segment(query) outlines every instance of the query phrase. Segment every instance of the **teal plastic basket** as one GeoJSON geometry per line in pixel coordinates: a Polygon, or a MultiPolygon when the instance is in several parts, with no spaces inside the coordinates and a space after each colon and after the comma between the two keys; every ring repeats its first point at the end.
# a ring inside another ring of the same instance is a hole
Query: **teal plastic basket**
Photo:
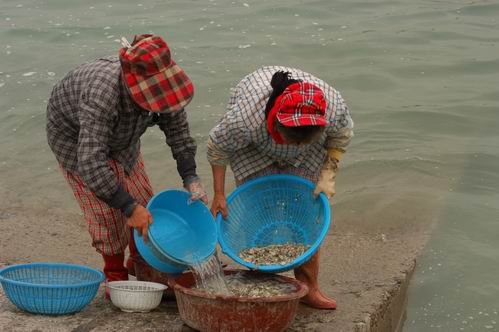
{"type": "Polygon", "coordinates": [[[327,234],[330,223],[330,206],[327,197],[321,193],[318,198],[314,198],[312,194],[315,186],[312,182],[297,176],[287,175],[270,175],[251,180],[239,187],[227,197],[228,213],[228,220],[224,220],[220,213],[217,218],[218,236],[222,251],[237,263],[251,269],[267,272],[280,272],[289,270],[308,261],[317,250],[327,234]],[[243,260],[238,256],[239,252],[247,248],[288,243],[297,243],[311,246],[305,253],[286,265],[254,265],[243,260]]]}
{"type": "Polygon", "coordinates": [[[10,266],[0,270],[0,282],[8,299],[20,309],[34,314],[57,315],[68,314],[80,311],[94,299],[99,288],[100,283],[104,281],[104,273],[81,265],[53,263],[31,263],[10,266]]]}
{"type": "Polygon", "coordinates": [[[191,265],[197,264],[207,259],[215,252],[217,243],[217,231],[213,216],[204,203],[200,201],[188,202],[191,196],[188,192],[180,190],[165,190],[153,196],[147,206],[153,218],[153,222],[149,227],[148,232],[149,240],[146,244],[135,229],[134,236],[138,251],[147,263],[159,271],[172,274],[179,274],[191,265]]]}

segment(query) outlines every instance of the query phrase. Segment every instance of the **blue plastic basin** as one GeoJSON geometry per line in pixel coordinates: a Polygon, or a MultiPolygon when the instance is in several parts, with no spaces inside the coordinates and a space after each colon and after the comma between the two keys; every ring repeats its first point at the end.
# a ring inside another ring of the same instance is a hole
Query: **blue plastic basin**
{"type": "Polygon", "coordinates": [[[188,266],[202,262],[211,256],[216,251],[217,237],[216,224],[208,208],[200,200],[189,204],[190,193],[179,190],[165,190],[153,196],[147,206],[153,218],[153,223],[149,226],[148,235],[149,240],[147,245],[135,230],[134,236],[138,250],[147,263],[159,271],[174,274],[183,272],[188,266]]]}

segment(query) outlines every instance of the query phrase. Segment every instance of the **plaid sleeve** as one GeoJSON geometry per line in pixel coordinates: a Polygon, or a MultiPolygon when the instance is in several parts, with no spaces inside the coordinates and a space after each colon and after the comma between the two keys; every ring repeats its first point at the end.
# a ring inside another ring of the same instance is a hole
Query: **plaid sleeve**
{"type": "Polygon", "coordinates": [[[247,146],[251,143],[249,133],[243,119],[235,108],[226,113],[220,122],[210,131],[207,152],[208,161],[213,165],[220,165],[224,166],[228,165],[231,157],[234,152],[247,146]]]}
{"type": "Polygon", "coordinates": [[[161,113],[158,124],[160,128],[164,133],[166,138],[166,143],[170,146],[173,157],[177,163],[177,169],[184,182],[188,181],[194,177],[196,177],[196,167],[195,156],[197,147],[195,141],[191,136],[186,111],[183,109],[179,111],[168,113],[161,113]]]}
{"type": "Polygon", "coordinates": [[[119,208],[123,200],[130,200],[124,193],[108,163],[109,155],[109,148],[108,143],[117,114],[116,107],[118,96],[116,91],[100,81],[96,81],[93,86],[87,87],[82,94],[78,106],[78,115],[80,127],[77,146],[78,172],[91,191],[97,196],[113,207],[119,208]],[[119,202],[112,202],[116,200],[116,195],[120,196],[119,202]]]}
{"type": "Polygon", "coordinates": [[[349,109],[345,102],[339,93],[335,91],[332,104],[335,109],[336,110],[332,113],[334,116],[332,120],[334,124],[328,127],[327,132],[327,138],[324,146],[328,149],[335,148],[345,152],[353,136],[353,128],[354,124],[350,114],[349,109]]]}

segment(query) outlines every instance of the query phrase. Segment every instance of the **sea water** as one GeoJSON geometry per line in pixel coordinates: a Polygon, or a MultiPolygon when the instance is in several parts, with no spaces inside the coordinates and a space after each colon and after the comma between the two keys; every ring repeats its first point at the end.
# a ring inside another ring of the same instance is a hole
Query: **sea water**
{"type": "MultiPolygon", "coordinates": [[[[223,0],[188,2],[178,0],[165,2],[154,0],[132,1],[0,0],[0,225],[1,234],[17,234],[19,225],[4,221],[55,209],[72,217],[62,222],[37,216],[37,222],[26,221],[28,242],[40,244],[44,250],[33,250],[33,246],[18,245],[18,236],[1,238],[0,249],[4,261],[60,259],[65,260],[88,259],[74,243],[88,243],[85,227],[77,216],[80,211],[46,142],[45,110],[52,86],[69,71],[85,61],[117,53],[121,35],[132,40],[133,34],[152,32],[163,36],[172,50],[172,57],[186,72],[195,85],[195,98],[186,108],[192,135],[198,143],[197,170],[207,189],[211,187],[211,168],[205,157],[208,132],[223,116],[231,88],[247,74],[263,65],[284,65],[302,69],[323,79],[340,91],[351,111],[355,124],[355,136],[340,166],[333,209],[334,234],[347,234],[360,231],[369,234],[383,234],[388,229],[405,230],[434,221],[438,223],[412,282],[405,328],[407,332],[434,331],[494,331],[499,329],[499,208],[499,115],[498,77],[499,73],[499,5],[497,0],[430,0],[364,1],[336,0],[243,1],[223,0]],[[57,244],[43,245],[56,234],[63,234],[57,244]]],[[[152,126],[142,138],[141,149],[154,190],[182,187],[175,163],[164,143],[164,133],[152,126]]],[[[227,191],[233,185],[232,176],[227,174],[227,191]]]]}
{"type": "Polygon", "coordinates": [[[221,263],[216,253],[215,253],[206,260],[197,264],[193,265],[189,267],[193,274],[195,278],[196,288],[203,289],[210,293],[225,295],[230,295],[231,293],[228,288],[221,263]]]}
{"type": "Polygon", "coordinates": [[[216,253],[209,258],[201,263],[190,266],[190,269],[194,276],[195,280],[195,288],[204,290],[209,293],[213,294],[229,296],[258,297],[262,297],[277,296],[291,293],[297,289],[294,285],[283,281],[273,274],[253,274],[247,271],[242,270],[228,275],[224,275],[222,265],[216,253]]]}

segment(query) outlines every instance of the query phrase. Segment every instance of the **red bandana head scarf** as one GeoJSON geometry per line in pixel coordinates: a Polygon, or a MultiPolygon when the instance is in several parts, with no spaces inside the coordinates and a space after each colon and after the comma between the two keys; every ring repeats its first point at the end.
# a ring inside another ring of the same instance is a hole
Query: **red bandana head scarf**
{"type": "Polygon", "coordinates": [[[274,127],[275,119],[281,124],[288,127],[295,127],[312,125],[317,126],[323,126],[327,124],[325,116],[326,102],[323,91],[318,87],[310,83],[302,82],[289,85],[280,96],[276,98],[275,102],[268,116],[267,122],[268,130],[274,141],[278,144],[285,144],[284,140],[274,127]]]}

